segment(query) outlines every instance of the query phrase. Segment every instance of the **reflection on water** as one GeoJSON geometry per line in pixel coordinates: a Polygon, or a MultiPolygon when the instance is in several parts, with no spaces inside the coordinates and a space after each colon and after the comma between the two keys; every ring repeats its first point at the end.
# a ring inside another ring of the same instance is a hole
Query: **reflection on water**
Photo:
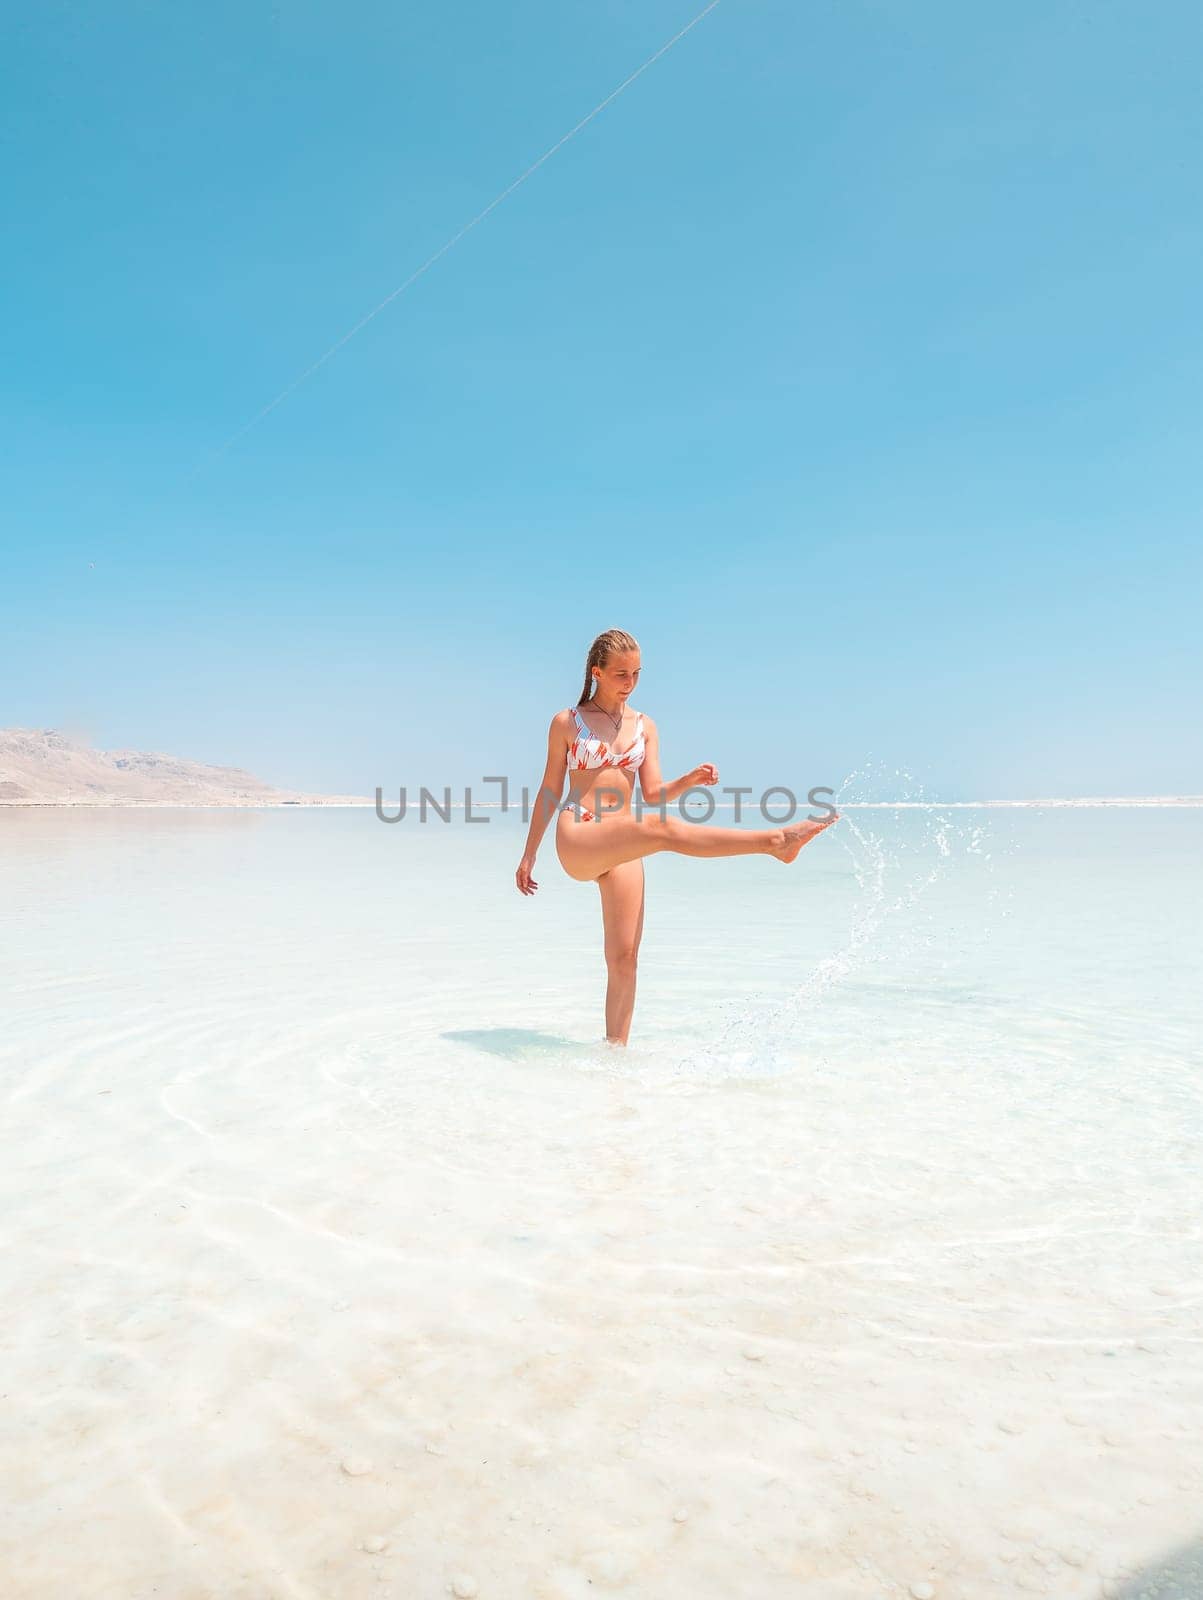
{"type": "Polygon", "coordinates": [[[509,1059],[517,1059],[533,1053],[546,1052],[559,1053],[573,1048],[574,1042],[564,1037],[542,1033],[536,1030],[512,1028],[449,1030],[440,1036],[445,1039],[466,1044],[490,1054],[509,1059]]]}

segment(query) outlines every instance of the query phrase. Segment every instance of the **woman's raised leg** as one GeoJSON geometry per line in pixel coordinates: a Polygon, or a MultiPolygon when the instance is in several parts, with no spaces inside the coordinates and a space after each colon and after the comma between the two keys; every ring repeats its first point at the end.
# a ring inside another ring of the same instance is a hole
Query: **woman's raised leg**
{"type": "Polygon", "coordinates": [[[640,817],[627,812],[584,822],[565,812],[570,819],[557,836],[565,869],[575,878],[594,879],[622,863],[665,851],[703,858],[714,858],[754,854],[771,855],[784,862],[792,862],[805,844],[837,819],[836,815],[817,821],[805,820],[775,828],[757,830],[700,824],[656,812],[640,817]]]}

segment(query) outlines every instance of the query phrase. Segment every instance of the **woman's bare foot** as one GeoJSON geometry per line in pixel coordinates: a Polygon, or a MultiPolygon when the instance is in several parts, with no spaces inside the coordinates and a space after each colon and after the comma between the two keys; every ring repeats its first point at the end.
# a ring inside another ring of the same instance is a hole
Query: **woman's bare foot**
{"type": "Polygon", "coordinates": [[[771,851],[779,860],[788,863],[794,861],[802,848],[806,844],[818,834],[838,820],[838,813],[834,813],[829,817],[818,821],[808,820],[782,829],[783,841],[781,846],[771,851]]]}

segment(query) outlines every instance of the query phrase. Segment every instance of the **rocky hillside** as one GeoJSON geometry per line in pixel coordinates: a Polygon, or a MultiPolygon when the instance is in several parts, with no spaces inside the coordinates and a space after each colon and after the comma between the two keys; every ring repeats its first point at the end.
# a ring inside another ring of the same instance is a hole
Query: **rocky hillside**
{"type": "Polygon", "coordinates": [[[332,798],[278,790],[240,769],[210,766],[169,755],[128,750],[100,751],[73,740],[54,730],[13,729],[0,730],[0,802],[105,804],[142,803],[237,805],[294,803],[316,804],[332,798]]]}

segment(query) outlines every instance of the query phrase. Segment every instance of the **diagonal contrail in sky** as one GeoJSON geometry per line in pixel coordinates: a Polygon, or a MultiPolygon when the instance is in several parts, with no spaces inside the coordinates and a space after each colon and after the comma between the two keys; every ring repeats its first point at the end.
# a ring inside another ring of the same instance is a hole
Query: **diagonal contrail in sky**
{"type": "Polygon", "coordinates": [[[711,0],[704,8],[650,56],[633,72],[427,259],[248,421],[215,449],[213,455],[220,455],[264,419],[331,359],[387,307],[408,289],[567,143],[582,130],[718,6],[722,0],[711,0]]]}

